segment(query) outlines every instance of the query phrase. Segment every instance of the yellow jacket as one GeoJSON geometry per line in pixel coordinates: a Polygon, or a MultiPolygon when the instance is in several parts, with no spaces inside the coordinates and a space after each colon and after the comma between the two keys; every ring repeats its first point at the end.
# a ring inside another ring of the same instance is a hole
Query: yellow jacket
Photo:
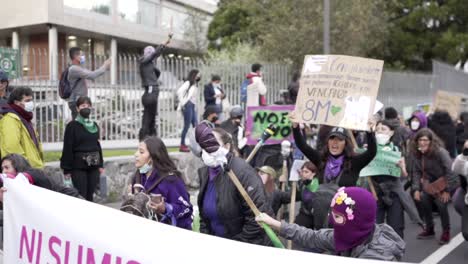
{"type": "MultiPolygon", "coordinates": [[[[12,113],[8,113],[0,119],[0,151],[2,158],[7,155],[13,153],[20,154],[28,160],[32,167],[40,169],[44,167],[44,164],[42,148],[42,144],[39,142],[40,151],[36,146],[27,129],[17,115],[12,113]]],[[[36,130],[35,131],[37,137],[39,141],[39,138],[36,130]]]]}

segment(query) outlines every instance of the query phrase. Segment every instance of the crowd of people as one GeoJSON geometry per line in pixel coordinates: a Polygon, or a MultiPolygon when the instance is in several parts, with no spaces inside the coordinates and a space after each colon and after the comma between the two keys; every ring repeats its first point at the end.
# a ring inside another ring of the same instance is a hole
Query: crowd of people
{"type": "MultiPolygon", "coordinates": [[[[247,97],[241,104],[225,109],[226,92],[221,85],[221,76],[213,75],[210,82],[204,86],[203,95],[205,107],[200,123],[196,109],[201,71],[192,69],[177,93],[179,103],[177,109],[184,121],[179,150],[192,153],[205,164],[198,172],[200,188],[197,200],[201,233],[248,243],[271,246],[272,242],[258,223],[266,223],[278,231],[281,237],[294,241],[296,249],[351,257],[387,260],[401,260],[405,250],[404,233],[406,212],[412,221],[421,227],[418,239],[429,239],[435,237],[434,211],[441,217],[439,244],[447,244],[451,237],[449,203],[453,201],[458,213],[465,215],[464,222],[468,222],[468,197],[467,188],[468,166],[468,112],[463,112],[458,120],[453,120],[446,111],[439,109],[428,115],[421,110],[415,111],[408,120],[403,120],[396,109],[389,107],[369,120],[368,131],[352,131],[345,128],[292,123],[295,150],[285,155],[278,146],[265,147],[263,155],[277,155],[285,158],[287,172],[294,160],[301,159],[305,161],[299,170],[300,180],[296,191],[289,185],[284,189],[279,188],[282,160],[259,158],[248,163],[246,159],[254,147],[247,145],[244,115],[246,107],[267,105],[265,96],[268,90],[262,79],[261,64],[253,64],[245,82],[247,97]],[[360,177],[360,172],[374,160],[380,148],[401,153],[401,158],[391,165],[398,169],[398,175],[382,174],[360,177]],[[255,206],[262,214],[256,215],[242,193],[232,180],[230,172],[236,176],[255,206]],[[284,213],[285,205],[301,201],[297,216],[289,220],[284,213]],[[291,192],[297,192],[296,200],[291,201],[291,192]],[[314,144],[309,143],[309,137],[317,138],[314,144]],[[195,131],[189,135],[190,126],[195,131]]],[[[87,93],[87,80],[102,76],[110,66],[110,59],[94,72],[84,69],[84,53],[78,48],[71,48],[69,52],[71,62],[67,78],[74,90],[68,100],[73,119],[66,125],[60,166],[66,179],[71,180],[73,187],[55,182],[43,172],[44,160],[41,142],[32,122],[34,110],[33,90],[21,86],[11,90],[6,73],[0,72],[0,145],[2,177],[23,177],[29,182],[40,187],[92,201],[104,164],[98,125],[93,119],[92,102],[87,93]]],[[[160,73],[154,62],[170,42],[170,35],[167,42],[157,47],[146,46],[139,62],[143,90],[142,103],[144,107],[139,145],[135,155],[135,175],[129,180],[128,193],[122,210],[181,228],[192,229],[193,209],[185,184],[164,143],[155,133],[160,73]],[[141,200],[136,196],[147,197],[141,200]]],[[[297,99],[300,75],[295,75],[288,89],[291,104],[297,99]]],[[[463,234],[468,240],[468,224],[464,224],[463,234]]],[[[6,190],[2,187],[1,198],[6,190]]]]}

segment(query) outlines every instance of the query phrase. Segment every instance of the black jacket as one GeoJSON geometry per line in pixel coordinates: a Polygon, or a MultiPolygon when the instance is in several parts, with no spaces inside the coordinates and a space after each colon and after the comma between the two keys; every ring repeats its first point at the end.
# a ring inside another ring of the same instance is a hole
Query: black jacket
{"type": "MultiPolygon", "coordinates": [[[[230,239],[254,244],[265,245],[270,245],[269,241],[264,231],[256,221],[254,215],[225,170],[223,170],[215,179],[215,186],[217,194],[217,211],[220,221],[224,224],[225,236],[230,239]]],[[[228,153],[228,163],[227,168],[231,168],[234,173],[242,184],[252,200],[261,212],[273,214],[267,202],[264,188],[260,178],[257,176],[256,171],[243,160],[228,153]]],[[[208,167],[199,168],[200,186],[200,190],[198,198],[198,203],[200,214],[200,233],[212,234],[209,221],[204,215],[203,210],[204,195],[208,184],[209,176],[208,167]]]]}
{"type": "Polygon", "coordinates": [[[99,165],[96,167],[103,168],[103,158],[101,146],[99,142],[99,130],[94,134],[87,131],[84,126],[77,121],[74,120],[67,124],[65,131],[64,137],[64,141],[60,165],[63,170],[65,174],[70,173],[75,169],[88,169],[87,165],[84,162],[79,154],[90,152],[99,152],[100,158],[99,165]]]}
{"type": "MultiPolygon", "coordinates": [[[[204,86],[204,97],[206,106],[204,107],[211,105],[216,105],[216,100],[214,87],[212,83],[209,83],[204,86]]],[[[220,88],[223,93],[225,92],[220,88]]]]}
{"type": "MultiPolygon", "coordinates": [[[[278,190],[274,190],[273,193],[269,194],[266,195],[266,199],[268,204],[269,204],[272,209],[275,216],[276,216],[278,212],[282,205],[290,204],[291,198],[291,194],[290,190],[289,192],[278,190]]],[[[300,201],[300,193],[297,193],[296,197],[296,201],[300,201]]]]}
{"type": "MultiPolygon", "coordinates": [[[[359,178],[359,174],[361,170],[371,162],[374,158],[377,152],[377,147],[374,133],[368,132],[367,131],[368,149],[361,154],[352,157],[345,160],[344,165],[344,169],[342,166],[342,175],[338,183],[337,182],[338,186],[355,186],[359,178]],[[345,166],[349,162],[351,166],[345,166]]],[[[321,154],[316,150],[309,146],[300,132],[299,126],[298,128],[293,128],[293,133],[295,142],[299,149],[310,161],[316,165],[319,170],[318,175],[320,183],[323,183],[324,173],[324,164],[322,164],[323,158],[321,154]]]]}
{"type": "Polygon", "coordinates": [[[160,71],[159,70],[154,63],[155,59],[157,59],[162,53],[165,47],[165,45],[160,45],[155,48],[155,52],[150,56],[146,58],[142,56],[139,60],[139,67],[142,85],[143,86],[158,86],[158,79],[160,75],[160,71]]]}
{"type": "Polygon", "coordinates": [[[456,154],[456,128],[450,116],[447,112],[442,112],[436,111],[430,118],[428,123],[428,127],[443,141],[445,148],[448,152],[451,158],[455,158],[456,154]]]}
{"type": "Polygon", "coordinates": [[[54,180],[50,177],[46,175],[44,171],[36,169],[30,169],[25,172],[25,173],[29,174],[31,177],[33,181],[33,185],[46,189],[67,195],[79,198],[83,198],[79,195],[79,193],[76,189],[68,187],[54,180]]]}

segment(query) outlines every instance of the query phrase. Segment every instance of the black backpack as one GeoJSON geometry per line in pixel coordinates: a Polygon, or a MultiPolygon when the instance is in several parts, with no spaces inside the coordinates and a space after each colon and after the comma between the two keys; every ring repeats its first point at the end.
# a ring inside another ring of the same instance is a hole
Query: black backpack
{"type": "Polygon", "coordinates": [[[70,82],[68,79],[69,70],[71,66],[70,66],[61,73],[58,90],[60,98],[65,99],[71,98],[70,97],[71,95],[73,90],[76,86],[79,80],[78,78],[72,88],[71,84],[70,86],[70,82]]]}

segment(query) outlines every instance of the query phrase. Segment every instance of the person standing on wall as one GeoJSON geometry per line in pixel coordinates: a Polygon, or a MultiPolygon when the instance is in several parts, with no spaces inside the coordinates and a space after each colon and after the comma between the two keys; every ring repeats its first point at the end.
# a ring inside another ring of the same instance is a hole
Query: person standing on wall
{"type": "Polygon", "coordinates": [[[210,83],[206,84],[204,88],[205,109],[206,109],[210,106],[212,106],[216,107],[216,112],[218,116],[218,120],[221,122],[225,121],[224,120],[223,110],[222,105],[222,101],[225,97],[225,93],[220,84],[221,84],[221,77],[218,75],[213,75],[210,83]]]}
{"type": "Polygon", "coordinates": [[[76,106],[77,99],[83,96],[88,96],[88,87],[87,80],[94,80],[99,77],[103,75],[106,71],[110,69],[111,63],[111,59],[107,59],[102,66],[94,71],[87,70],[83,66],[86,62],[86,58],[80,47],[73,47],[69,49],[69,54],[71,61],[72,65],[68,68],[68,80],[73,88],[72,92],[68,100],[69,109],[71,110],[73,120],[75,120],[78,114],[76,106]]]}
{"type": "Polygon", "coordinates": [[[102,149],[99,140],[99,128],[97,124],[90,119],[92,103],[90,97],[79,97],[76,103],[76,110],[78,113],[76,119],[68,123],[65,129],[63,148],[60,164],[61,169],[64,171],[65,178],[71,178],[74,186],[85,199],[89,201],[93,201],[93,196],[98,183],[100,174],[103,172],[103,160],[102,149]]]}
{"type": "Polygon", "coordinates": [[[251,66],[252,72],[245,77],[249,80],[249,84],[247,87],[247,107],[252,106],[263,106],[267,105],[266,98],[267,88],[264,83],[262,79],[262,74],[261,70],[263,65],[256,63],[251,66]]]}
{"type": "Polygon", "coordinates": [[[146,136],[152,136],[157,134],[156,127],[156,117],[158,113],[159,82],[158,79],[161,73],[159,69],[156,66],[156,61],[163,51],[169,44],[172,37],[172,32],[165,43],[157,46],[156,48],[152,46],[148,46],[144,48],[143,55],[139,59],[139,67],[142,85],[145,91],[142,97],[142,104],[144,108],[142,122],[142,126],[139,132],[139,141],[143,140],[146,136]]]}
{"type": "Polygon", "coordinates": [[[201,75],[198,69],[194,69],[189,72],[189,74],[182,86],[177,90],[177,95],[179,100],[179,104],[177,110],[182,112],[184,120],[184,126],[182,132],[181,139],[180,152],[190,152],[190,150],[185,143],[185,138],[189,128],[191,124],[194,128],[197,124],[197,117],[195,109],[196,105],[198,90],[197,85],[201,78],[201,75]]]}

